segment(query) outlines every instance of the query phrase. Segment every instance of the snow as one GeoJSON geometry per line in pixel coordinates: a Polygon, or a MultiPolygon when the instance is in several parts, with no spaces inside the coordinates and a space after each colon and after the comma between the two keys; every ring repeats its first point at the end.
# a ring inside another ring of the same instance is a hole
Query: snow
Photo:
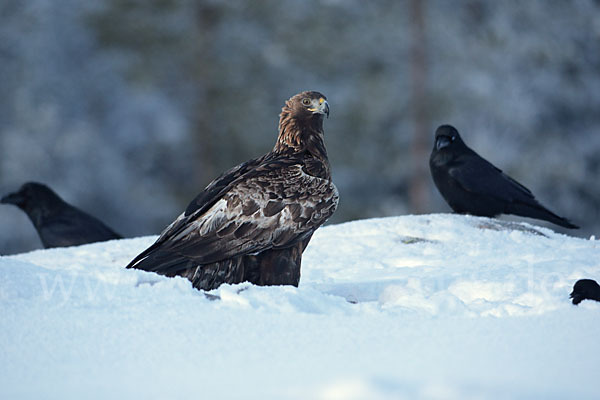
{"type": "Polygon", "coordinates": [[[300,287],[258,287],[247,284],[224,285],[208,294],[193,289],[187,280],[122,268],[156,239],[152,236],[0,257],[0,398],[42,398],[52,399],[139,398],[352,399],[530,399],[597,398],[600,349],[600,303],[586,301],[574,307],[567,298],[576,279],[600,277],[600,242],[571,237],[532,225],[456,215],[436,214],[355,221],[318,229],[305,252],[300,287]]]}

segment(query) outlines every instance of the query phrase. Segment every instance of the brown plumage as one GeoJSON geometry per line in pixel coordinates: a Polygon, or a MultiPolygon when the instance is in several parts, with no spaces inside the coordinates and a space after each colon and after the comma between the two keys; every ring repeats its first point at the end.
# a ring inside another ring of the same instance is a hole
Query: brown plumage
{"type": "Polygon", "coordinates": [[[274,285],[287,284],[297,286],[300,278],[301,257],[314,231],[332,215],[338,205],[338,192],[331,180],[330,168],[324,144],[323,119],[330,111],[325,95],[310,91],[295,95],[286,102],[280,115],[278,139],[273,150],[262,157],[245,162],[227,171],[208,185],[189,205],[184,213],[166,228],[154,244],[135,258],[127,267],[146,270],[169,276],[179,275],[189,278],[195,288],[209,290],[225,283],[236,283],[247,281],[260,285],[274,285]]]}

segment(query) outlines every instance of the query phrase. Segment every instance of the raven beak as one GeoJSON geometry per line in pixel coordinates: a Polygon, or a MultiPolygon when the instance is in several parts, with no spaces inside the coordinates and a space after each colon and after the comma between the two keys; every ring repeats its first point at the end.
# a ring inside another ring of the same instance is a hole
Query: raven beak
{"type": "Polygon", "coordinates": [[[440,151],[439,150],[446,147],[451,144],[451,140],[449,137],[445,136],[439,136],[436,140],[436,150],[440,151]]]}
{"type": "Polygon", "coordinates": [[[17,205],[17,206],[22,203],[23,203],[24,199],[19,193],[12,193],[5,196],[0,199],[0,203],[5,204],[10,204],[17,205]]]}

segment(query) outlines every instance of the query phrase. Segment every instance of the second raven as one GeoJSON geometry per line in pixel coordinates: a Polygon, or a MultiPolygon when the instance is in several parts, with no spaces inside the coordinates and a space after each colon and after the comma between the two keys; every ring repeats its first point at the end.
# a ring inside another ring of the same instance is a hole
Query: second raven
{"type": "Polygon", "coordinates": [[[46,185],[35,182],[27,182],[17,192],[11,193],[3,197],[0,202],[6,204],[12,204],[23,210],[28,216],[36,229],[45,248],[64,247],[123,238],[96,218],[67,203],[46,185]]]}
{"type": "Polygon", "coordinates": [[[435,141],[429,162],[431,173],[435,184],[441,194],[452,209],[456,212],[479,216],[494,217],[500,214],[510,214],[548,221],[557,225],[571,229],[579,228],[566,219],[555,214],[540,204],[529,189],[505,174],[466,145],[455,128],[449,125],[442,125],[436,130],[435,141]]]}

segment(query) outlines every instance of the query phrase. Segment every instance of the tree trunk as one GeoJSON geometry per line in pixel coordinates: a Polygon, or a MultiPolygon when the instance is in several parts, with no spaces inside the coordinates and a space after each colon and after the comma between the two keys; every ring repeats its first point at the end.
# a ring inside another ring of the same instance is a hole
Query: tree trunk
{"type": "Polygon", "coordinates": [[[411,98],[414,131],[411,149],[411,156],[412,172],[409,185],[409,197],[411,213],[423,213],[430,210],[428,184],[429,180],[427,142],[429,121],[426,107],[427,95],[426,91],[427,81],[426,41],[424,12],[425,0],[411,0],[410,5],[412,41],[410,57],[412,85],[411,98]]]}

